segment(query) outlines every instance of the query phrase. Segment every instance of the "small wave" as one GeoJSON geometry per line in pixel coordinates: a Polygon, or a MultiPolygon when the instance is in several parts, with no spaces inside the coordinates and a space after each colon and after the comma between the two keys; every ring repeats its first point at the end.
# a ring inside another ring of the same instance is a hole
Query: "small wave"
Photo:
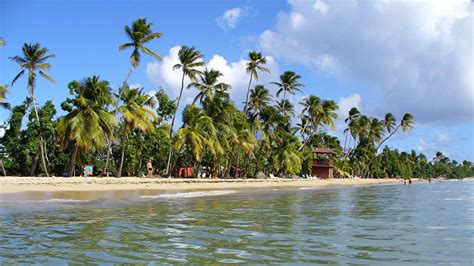
{"type": "Polygon", "coordinates": [[[297,189],[301,190],[309,190],[318,189],[318,187],[301,187],[297,189]]]}
{"type": "Polygon", "coordinates": [[[164,194],[153,196],[141,196],[141,198],[189,198],[200,197],[211,196],[224,195],[236,193],[238,191],[230,190],[217,190],[215,191],[206,191],[188,192],[172,194],[164,194]]]}

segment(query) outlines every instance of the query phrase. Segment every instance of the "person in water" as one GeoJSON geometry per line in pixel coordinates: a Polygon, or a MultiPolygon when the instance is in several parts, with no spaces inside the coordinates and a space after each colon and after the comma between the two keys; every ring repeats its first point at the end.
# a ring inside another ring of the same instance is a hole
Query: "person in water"
{"type": "Polygon", "coordinates": [[[408,184],[412,184],[412,182],[410,178],[408,180],[408,184]]]}
{"type": "Polygon", "coordinates": [[[147,176],[148,178],[152,178],[153,174],[153,168],[151,160],[150,159],[147,163],[147,171],[148,169],[147,176]]]}

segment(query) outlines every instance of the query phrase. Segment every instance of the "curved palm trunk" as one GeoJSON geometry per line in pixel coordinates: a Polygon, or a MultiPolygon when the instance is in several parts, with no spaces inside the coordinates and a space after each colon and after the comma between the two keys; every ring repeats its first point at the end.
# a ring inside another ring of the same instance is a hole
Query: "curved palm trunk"
{"type": "Polygon", "coordinates": [[[78,151],[78,147],[77,142],[74,146],[72,155],[69,163],[68,172],[68,176],[71,177],[73,176],[76,162],[76,159],[78,151]]]}
{"type": "MultiPolygon", "coordinates": [[[[123,93],[123,89],[124,87],[127,83],[133,71],[133,66],[131,66],[125,80],[124,81],[122,86],[119,90],[119,94],[116,102],[115,105],[114,115],[116,116],[118,113],[118,109],[120,100],[123,93]]],[[[112,141],[109,139],[107,147],[107,153],[106,162],[103,171],[104,174],[107,175],[107,171],[108,165],[110,158],[111,151],[112,145],[112,141]]]]}
{"type": "Polygon", "coordinates": [[[282,116],[285,116],[285,107],[286,93],[286,88],[284,91],[283,103],[282,110],[282,116]]]}
{"type": "MultiPolygon", "coordinates": [[[[179,108],[180,101],[182,94],[184,86],[184,80],[185,74],[183,70],[182,79],[180,93],[177,102],[176,109],[173,116],[170,131],[170,142],[171,142],[173,135],[173,129],[177,112],[179,108]]],[[[170,168],[172,153],[172,143],[170,143],[167,165],[166,170],[166,175],[169,175],[170,173],[170,168]]]]}
{"type": "Polygon", "coordinates": [[[378,151],[378,150],[383,143],[387,140],[394,134],[395,134],[398,129],[399,129],[401,125],[402,124],[398,125],[396,129],[389,135],[377,146],[376,151],[378,151]]]}
{"type": "MultiPolygon", "coordinates": [[[[44,140],[42,135],[40,132],[40,145],[39,143],[40,149],[41,154],[40,152],[42,162],[43,170],[44,170],[47,177],[49,177],[49,174],[47,168],[45,155],[43,143],[44,143],[44,140]]],[[[37,121],[39,127],[40,125],[40,120],[36,104],[34,95],[31,95],[32,99],[33,106],[35,114],[37,121]]]]}
{"type": "Polygon", "coordinates": [[[0,159],[0,163],[4,176],[7,176],[6,173],[4,166],[3,159],[4,158],[0,159]]]}
{"type": "Polygon", "coordinates": [[[117,173],[117,177],[121,177],[122,173],[124,158],[126,144],[127,136],[127,131],[125,125],[124,127],[124,131],[123,133],[124,135],[122,143],[121,156],[121,158],[118,171],[117,173]]]}

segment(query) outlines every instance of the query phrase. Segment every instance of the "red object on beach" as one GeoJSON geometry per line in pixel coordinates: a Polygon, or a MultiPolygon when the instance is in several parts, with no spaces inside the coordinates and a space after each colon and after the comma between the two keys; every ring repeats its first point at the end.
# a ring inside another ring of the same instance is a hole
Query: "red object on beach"
{"type": "Polygon", "coordinates": [[[180,167],[178,170],[178,177],[191,177],[192,175],[192,168],[190,167],[180,167]]]}

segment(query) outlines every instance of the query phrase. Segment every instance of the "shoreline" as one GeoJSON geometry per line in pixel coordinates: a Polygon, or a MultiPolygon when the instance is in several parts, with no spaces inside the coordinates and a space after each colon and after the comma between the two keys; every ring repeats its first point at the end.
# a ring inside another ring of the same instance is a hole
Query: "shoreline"
{"type": "MultiPolygon", "coordinates": [[[[263,188],[286,187],[315,187],[352,186],[363,186],[387,184],[399,184],[403,185],[403,181],[399,179],[328,179],[324,180],[318,179],[218,179],[200,179],[192,178],[184,179],[150,178],[124,177],[120,178],[110,177],[86,177],[88,178],[78,177],[67,178],[59,177],[0,177],[0,194],[27,192],[63,192],[86,191],[105,191],[128,190],[201,190],[228,189],[263,188]]],[[[412,179],[415,182],[419,181],[412,179]]]]}

